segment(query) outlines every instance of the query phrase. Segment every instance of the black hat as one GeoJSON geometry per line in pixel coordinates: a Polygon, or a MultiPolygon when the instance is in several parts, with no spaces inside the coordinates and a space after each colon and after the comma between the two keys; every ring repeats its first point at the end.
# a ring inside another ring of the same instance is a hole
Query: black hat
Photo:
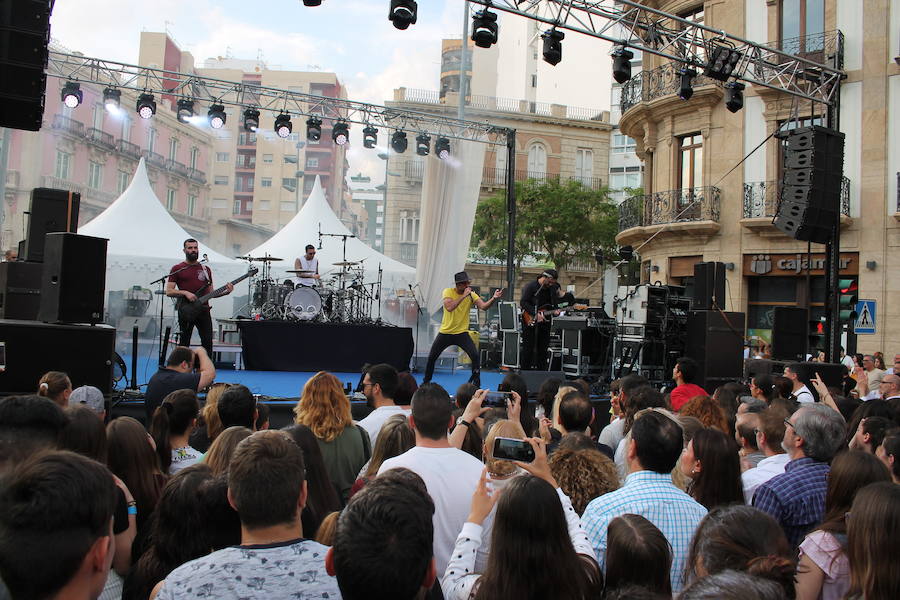
{"type": "Polygon", "coordinates": [[[546,277],[554,279],[558,279],[558,272],[554,269],[546,269],[542,272],[541,277],[546,277]]]}
{"type": "Polygon", "coordinates": [[[471,282],[471,279],[465,271],[462,271],[454,274],[455,283],[471,282]]]}

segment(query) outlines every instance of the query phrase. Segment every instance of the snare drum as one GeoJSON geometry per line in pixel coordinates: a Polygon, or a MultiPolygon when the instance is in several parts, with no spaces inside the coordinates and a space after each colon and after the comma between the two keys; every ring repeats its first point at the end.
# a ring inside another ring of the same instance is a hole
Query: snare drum
{"type": "Polygon", "coordinates": [[[303,321],[313,320],[320,316],[322,312],[322,300],[317,290],[314,288],[301,285],[288,294],[284,304],[287,317],[303,321]]]}

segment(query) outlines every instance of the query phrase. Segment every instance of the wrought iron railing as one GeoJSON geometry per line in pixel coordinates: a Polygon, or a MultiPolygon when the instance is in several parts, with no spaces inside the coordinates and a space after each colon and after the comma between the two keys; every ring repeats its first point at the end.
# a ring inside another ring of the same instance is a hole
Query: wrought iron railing
{"type": "Polygon", "coordinates": [[[67,190],[79,193],[82,197],[97,200],[103,203],[108,204],[112,203],[118,196],[115,194],[96,189],[89,186],[74,182],[66,179],[46,175],[41,177],[41,185],[44,187],[67,190]]]}
{"type": "MultiPolygon", "coordinates": [[[[483,167],[482,185],[492,187],[502,187],[506,185],[507,177],[507,173],[506,169],[500,169],[489,167],[483,167]]],[[[515,173],[515,181],[525,181],[529,179],[534,179],[541,182],[546,182],[552,180],[560,180],[561,176],[557,174],[526,170],[517,170],[515,173]]],[[[603,186],[603,179],[599,177],[581,176],[574,175],[565,177],[565,180],[581,182],[585,186],[594,190],[600,190],[603,186]]]]}
{"type": "Polygon", "coordinates": [[[144,151],[144,157],[149,165],[161,168],[166,168],[166,164],[167,162],[164,156],[155,152],[148,150],[144,151]]]}
{"type": "Polygon", "coordinates": [[[201,184],[207,184],[207,179],[205,174],[203,171],[196,169],[190,169],[188,176],[190,179],[201,184]]]}
{"type": "Polygon", "coordinates": [[[166,168],[171,171],[183,177],[188,177],[189,171],[189,167],[186,165],[177,161],[170,159],[166,161],[166,168]]]}
{"type": "MultiPolygon", "coordinates": [[[[642,71],[636,74],[622,86],[620,109],[622,113],[640,102],[648,102],[661,97],[678,94],[680,88],[681,78],[679,71],[681,67],[672,63],[667,63],[655,69],[642,71]]],[[[718,82],[703,75],[702,68],[697,67],[698,74],[693,78],[692,83],[693,88],[719,84],[718,82]]]]}
{"type": "MultiPolygon", "coordinates": [[[[815,34],[784,39],[767,43],[766,46],[795,56],[799,56],[818,63],[827,64],[842,70],[844,62],[844,35],[839,29],[815,34]]],[[[785,58],[785,63],[789,60],[785,58]]]]}
{"type": "Polygon", "coordinates": [[[127,156],[129,156],[135,159],[140,159],[142,155],[140,146],[121,139],[117,140],[117,148],[119,152],[127,156]]]}
{"type": "Polygon", "coordinates": [[[104,132],[100,129],[94,128],[88,128],[86,131],[85,137],[91,142],[97,145],[112,150],[116,148],[115,139],[111,134],[104,132]]]}
{"type": "Polygon", "coordinates": [[[413,160],[405,163],[405,178],[415,181],[422,181],[424,174],[424,162],[420,160],[413,160]]]}
{"type": "Polygon", "coordinates": [[[658,192],[629,198],[619,205],[619,227],[620,231],[633,227],[697,221],[719,221],[721,192],[719,188],[712,186],[685,188],[658,192]]]}
{"type": "MultiPolygon", "coordinates": [[[[777,212],[781,193],[781,181],[758,181],[744,184],[743,211],[743,218],[753,218],[774,217],[777,212]]],[[[850,179],[842,176],[840,199],[841,215],[850,216],[850,179]]]]}
{"type": "Polygon", "coordinates": [[[78,136],[84,136],[84,124],[81,122],[59,114],[55,114],[51,126],[52,129],[60,130],[74,134],[78,136]]]}

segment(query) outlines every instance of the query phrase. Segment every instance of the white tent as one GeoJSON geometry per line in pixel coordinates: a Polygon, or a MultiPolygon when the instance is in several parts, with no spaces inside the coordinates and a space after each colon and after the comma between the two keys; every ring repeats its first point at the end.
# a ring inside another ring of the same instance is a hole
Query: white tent
{"type": "Polygon", "coordinates": [[[304,249],[307,244],[319,245],[319,231],[323,234],[321,240],[321,248],[317,250],[320,276],[324,279],[340,271],[340,267],[332,264],[345,260],[350,261],[362,261],[367,283],[377,280],[379,266],[381,267],[385,294],[391,289],[404,289],[414,281],[415,271],[412,267],[383,255],[354,236],[333,212],[327,202],[318,176],[309,196],[303,207],[277,234],[250,252],[253,257],[267,255],[285,259],[281,262],[273,263],[273,271],[280,277],[286,275],[286,270],[294,269],[294,260],[304,254],[304,249]],[[345,256],[343,241],[340,236],[347,235],[345,256]]]}

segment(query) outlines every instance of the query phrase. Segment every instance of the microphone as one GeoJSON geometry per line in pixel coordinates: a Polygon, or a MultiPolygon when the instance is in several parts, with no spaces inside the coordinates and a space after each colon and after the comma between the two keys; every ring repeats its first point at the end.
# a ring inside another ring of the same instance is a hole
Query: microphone
{"type": "Polygon", "coordinates": [[[413,291],[413,286],[412,284],[408,284],[408,287],[410,291],[413,291]]]}
{"type": "Polygon", "coordinates": [[[205,252],[202,256],[203,258],[203,262],[207,262],[208,260],[208,256],[205,252]]]}

